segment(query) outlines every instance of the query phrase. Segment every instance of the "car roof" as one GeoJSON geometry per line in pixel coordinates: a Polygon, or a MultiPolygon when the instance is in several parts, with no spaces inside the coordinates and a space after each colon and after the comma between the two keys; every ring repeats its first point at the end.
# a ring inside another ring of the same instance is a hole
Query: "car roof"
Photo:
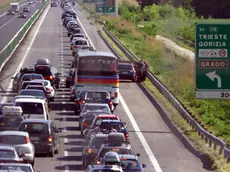
{"type": "Polygon", "coordinates": [[[119,148],[126,149],[124,148],[128,149],[131,149],[131,145],[130,144],[122,143],[119,145],[112,145],[109,143],[105,143],[107,144],[103,144],[101,147],[102,149],[106,148],[104,149],[109,148],[119,148]]]}
{"type": "Polygon", "coordinates": [[[102,103],[85,103],[85,105],[94,106],[108,106],[108,104],[102,103]]]}
{"type": "Polygon", "coordinates": [[[27,136],[30,135],[26,132],[20,131],[2,131],[4,132],[0,132],[0,135],[16,135],[23,136],[27,136]]]}
{"type": "Polygon", "coordinates": [[[117,119],[119,117],[117,115],[107,114],[99,114],[99,116],[98,114],[96,118],[101,118],[105,117],[106,119],[106,117],[113,118],[117,119]]]}
{"type": "MultiPolygon", "coordinates": [[[[34,98],[35,99],[31,98],[19,98],[15,100],[15,102],[19,102],[24,103],[22,102],[29,103],[43,103],[46,101],[44,99],[34,98]]],[[[41,91],[40,89],[39,91],[41,91]]]]}
{"type": "Polygon", "coordinates": [[[81,56],[97,56],[102,57],[100,56],[108,57],[112,57],[117,58],[113,53],[109,52],[95,51],[85,51],[83,52],[84,51],[78,53],[80,57],[81,56]]]}
{"type": "Polygon", "coordinates": [[[24,83],[40,83],[42,79],[40,79],[40,81],[35,80],[37,81],[34,80],[26,81],[21,82],[24,83]]]}
{"type": "Polygon", "coordinates": [[[50,120],[42,119],[26,119],[21,122],[23,123],[38,123],[49,124],[53,121],[50,120]]]}
{"type": "Polygon", "coordinates": [[[119,154],[119,157],[122,158],[129,159],[138,160],[137,156],[136,155],[124,154],[119,154]]]}
{"type": "Polygon", "coordinates": [[[33,73],[24,73],[23,76],[27,76],[36,75],[43,76],[41,74],[33,73]]]}
{"type": "Polygon", "coordinates": [[[84,38],[80,37],[76,40],[76,42],[79,41],[87,41],[88,43],[88,40],[84,38]]]}
{"type": "Polygon", "coordinates": [[[49,80],[41,79],[35,79],[30,81],[39,82],[45,82],[43,81],[47,82],[51,82],[49,80]]]}
{"type": "Polygon", "coordinates": [[[118,123],[122,123],[122,121],[118,120],[111,119],[113,120],[109,119],[102,119],[102,123],[105,122],[111,122],[118,123]]]}
{"type": "Polygon", "coordinates": [[[14,152],[15,148],[15,147],[10,145],[4,144],[0,144],[0,150],[5,150],[3,149],[9,150],[13,150],[14,152]]]}
{"type": "Polygon", "coordinates": [[[87,92],[85,93],[92,92],[103,92],[101,93],[105,92],[109,94],[109,92],[108,91],[100,90],[88,90],[84,92],[87,92]]]}
{"type": "MultiPolygon", "coordinates": [[[[31,164],[27,163],[10,163],[6,162],[8,163],[1,163],[1,166],[9,166],[7,165],[12,166],[23,166],[32,167],[31,164]]],[[[13,169],[13,171],[14,171],[14,170],[13,169]]],[[[6,170],[6,172],[7,172],[7,171],[6,170]]]]}
{"type": "Polygon", "coordinates": [[[26,87],[40,87],[44,88],[44,86],[42,85],[29,85],[26,87]]]}
{"type": "Polygon", "coordinates": [[[108,134],[98,133],[92,136],[94,137],[91,139],[96,138],[101,138],[108,137],[108,134]]]}
{"type": "Polygon", "coordinates": [[[84,35],[85,37],[85,34],[83,33],[76,33],[73,35],[84,35]]]}

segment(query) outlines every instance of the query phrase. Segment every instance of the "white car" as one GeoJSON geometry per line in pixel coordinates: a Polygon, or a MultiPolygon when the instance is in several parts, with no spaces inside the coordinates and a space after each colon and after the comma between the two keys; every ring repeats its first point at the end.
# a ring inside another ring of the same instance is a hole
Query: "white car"
{"type": "Polygon", "coordinates": [[[49,111],[48,106],[48,102],[47,104],[46,100],[37,98],[19,98],[14,101],[14,106],[20,106],[22,108],[23,112],[23,114],[22,114],[25,118],[36,119],[44,119],[48,120],[50,119],[48,111],[49,111]]]}
{"type": "Polygon", "coordinates": [[[80,48],[84,46],[89,46],[89,43],[87,39],[83,38],[80,38],[76,40],[73,46],[72,51],[72,56],[75,57],[75,55],[78,50],[78,49],[82,49],[80,48]]]}
{"type": "Polygon", "coordinates": [[[73,39],[71,43],[71,49],[72,51],[74,44],[75,46],[75,42],[81,38],[87,39],[85,38],[87,37],[83,36],[85,37],[81,36],[85,34],[80,34],[75,37],[73,39]]]}
{"type": "Polygon", "coordinates": [[[42,82],[43,83],[45,88],[46,88],[47,92],[48,99],[51,101],[54,101],[55,90],[54,89],[52,86],[50,81],[48,80],[36,79],[31,81],[35,81],[42,82]]]}

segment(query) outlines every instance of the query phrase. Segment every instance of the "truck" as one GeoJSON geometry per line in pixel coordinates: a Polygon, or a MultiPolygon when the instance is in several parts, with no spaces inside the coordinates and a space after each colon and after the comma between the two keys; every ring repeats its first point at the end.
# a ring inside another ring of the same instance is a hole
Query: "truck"
{"type": "Polygon", "coordinates": [[[19,12],[19,7],[20,9],[19,3],[10,3],[11,9],[12,11],[19,12]]]}

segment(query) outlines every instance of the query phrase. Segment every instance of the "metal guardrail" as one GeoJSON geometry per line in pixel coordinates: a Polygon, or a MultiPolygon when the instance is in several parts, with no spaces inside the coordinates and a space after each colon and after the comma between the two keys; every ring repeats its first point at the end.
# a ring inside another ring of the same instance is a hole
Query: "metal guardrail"
{"type": "Polygon", "coordinates": [[[0,73],[6,63],[9,59],[9,58],[18,46],[25,36],[29,30],[30,28],[34,23],[40,15],[41,13],[48,4],[48,2],[50,1],[46,0],[43,5],[41,9],[36,11],[32,17],[31,15],[31,17],[22,27],[16,34],[12,39],[5,47],[0,53],[0,73]]]}
{"type": "MultiPolygon", "coordinates": [[[[209,145],[209,147],[213,147],[215,151],[216,150],[219,151],[219,155],[224,155],[225,158],[227,158],[227,162],[230,162],[230,149],[226,146],[227,144],[222,140],[212,134],[204,129],[190,114],[176,98],[153,74],[149,71],[148,72],[147,77],[151,82],[159,91],[173,106],[179,113],[183,119],[187,121],[192,128],[197,132],[201,138],[205,140],[205,143],[209,145]]],[[[121,43],[116,39],[114,35],[107,30],[103,25],[102,28],[107,35],[117,46],[131,61],[138,61],[138,59],[121,43]]]]}

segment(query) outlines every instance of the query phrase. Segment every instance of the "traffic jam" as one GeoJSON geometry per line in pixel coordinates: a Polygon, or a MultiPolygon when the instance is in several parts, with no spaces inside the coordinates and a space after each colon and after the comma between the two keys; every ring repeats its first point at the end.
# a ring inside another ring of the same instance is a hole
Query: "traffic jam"
{"type": "Polygon", "coordinates": [[[120,80],[129,80],[133,82],[141,82],[145,80],[147,73],[148,67],[147,63],[142,61],[135,63],[121,60],[110,52],[104,52],[96,50],[91,46],[87,37],[78,21],[76,14],[73,7],[75,5],[73,1],[64,0],[60,2],[56,1],[51,2],[51,7],[58,7],[59,3],[63,12],[61,18],[70,40],[70,48],[72,52],[73,60],[68,74],[64,76],[58,72],[57,68],[46,58],[39,58],[34,66],[25,66],[12,78],[13,82],[13,91],[16,95],[9,103],[1,104],[0,113],[0,171],[6,171],[35,172],[36,154],[44,154],[44,158],[49,157],[53,157],[60,152],[60,133],[64,131],[56,125],[51,118],[49,113],[52,109],[51,103],[55,101],[55,92],[62,88],[61,82],[63,77],[65,78],[64,87],[70,89],[70,100],[73,104],[74,114],[79,117],[79,129],[84,142],[82,152],[82,166],[86,172],[144,172],[147,166],[139,161],[140,153],[135,152],[132,147],[126,122],[121,119],[118,115],[114,113],[119,105],[119,84],[120,80]]]}

